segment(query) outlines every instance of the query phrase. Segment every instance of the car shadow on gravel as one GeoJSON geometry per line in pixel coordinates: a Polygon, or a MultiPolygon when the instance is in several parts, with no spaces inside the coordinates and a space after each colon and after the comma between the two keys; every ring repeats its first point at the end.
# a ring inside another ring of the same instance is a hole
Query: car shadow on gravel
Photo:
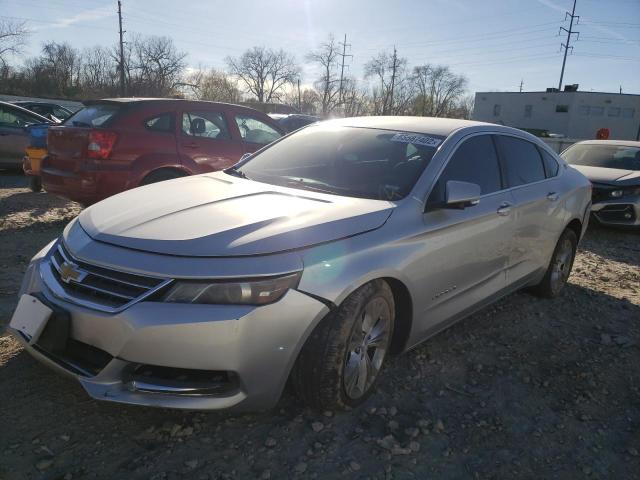
{"type": "Polygon", "coordinates": [[[626,263],[637,267],[640,266],[640,228],[636,229],[619,229],[600,226],[594,222],[590,224],[586,234],[580,245],[581,250],[589,251],[602,257],[607,259],[626,263]]]}
{"type": "Polygon", "coordinates": [[[636,451],[640,421],[640,366],[638,350],[640,306],[572,283],[558,300],[541,300],[524,293],[515,294],[471,316],[408,353],[391,359],[383,374],[377,392],[359,408],[347,413],[318,412],[302,407],[290,391],[286,391],[277,408],[269,412],[252,414],[188,412],[111,404],[90,399],[76,382],[54,374],[17,348],[15,341],[2,337],[4,358],[0,359],[0,403],[11,418],[8,428],[0,429],[0,456],[6,478],[39,478],[39,466],[52,479],[71,473],[74,478],[96,473],[97,478],[163,479],[170,478],[344,478],[441,478],[586,478],[632,478],[640,466],[636,451]]]}

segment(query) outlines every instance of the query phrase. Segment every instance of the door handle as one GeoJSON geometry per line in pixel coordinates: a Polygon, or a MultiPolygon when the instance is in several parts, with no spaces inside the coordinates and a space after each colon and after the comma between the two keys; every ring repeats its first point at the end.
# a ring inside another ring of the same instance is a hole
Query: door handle
{"type": "Polygon", "coordinates": [[[497,211],[497,214],[501,216],[506,216],[510,214],[511,208],[511,204],[507,202],[503,202],[497,211]]]}
{"type": "Polygon", "coordinates": [[[555,192],[550,192],[549,194],[548,192],[547,199],[550,201],[557,201],[559,197],[559,195],[555,192]]]}
{"type": "Polygon", "coordinates": [[[187,143],[189,144],[183,143],[182,145],[183,147],[192,148],[197,148],[199,145],[196,143],[187,143]]]}

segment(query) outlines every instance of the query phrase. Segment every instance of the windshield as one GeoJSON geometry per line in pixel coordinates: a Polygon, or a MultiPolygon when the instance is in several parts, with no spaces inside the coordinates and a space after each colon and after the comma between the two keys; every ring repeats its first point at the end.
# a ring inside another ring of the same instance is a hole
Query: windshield
{"type": "Polygon", "coordinates": [[[617,145],[606,145],[583,144],[579,145],[575,145],[566,150],[562,155],[569,164],[576,165],[590,166],[629,170],[640,170],[640,147],[617,145]]]}
{"type": "Polygon", "coordinates": [[[121,109],[120,105],[114,104],[97,104],[93,105],[90,105],[83,108],[68,118],[63,124],[78,127],[98,127],[103,125],[114,117],[116,113],[121,109]]]}
{"type": "Polygon", "coordinates": [[[305,128],[273,145],[228,172],[238,174],[261,182],[348,196],[385,200],[401,199],[408,194],[424,169],[431,160],[443,137],[426,134],[418,134],[378,129],[319,125],[305,128]]]}

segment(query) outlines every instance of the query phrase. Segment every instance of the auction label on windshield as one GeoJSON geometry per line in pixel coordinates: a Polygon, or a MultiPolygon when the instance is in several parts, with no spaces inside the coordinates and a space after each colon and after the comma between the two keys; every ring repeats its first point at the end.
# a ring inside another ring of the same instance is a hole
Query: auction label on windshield
{"type": "Polygon", "coordinates": [[[420,145],[434,147],[438,146],[441,142],[441,140],[424,135],[417,134],[401,133],[396,133],[390,140],[394,142],[398,142],[409,143],[416,145],[420,145]]]}

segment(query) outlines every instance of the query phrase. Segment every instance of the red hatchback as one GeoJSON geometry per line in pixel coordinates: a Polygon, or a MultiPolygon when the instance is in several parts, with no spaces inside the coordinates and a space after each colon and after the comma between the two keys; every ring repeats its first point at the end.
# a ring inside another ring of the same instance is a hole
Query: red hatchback
{"type": "Polygon", "coordinates": [[[85,107],[66,120],[63,125],[50,128],[48,135],[48,154],[42,165],[43,188],[50,193],[57,194],[86,205],[94,203],[114,194],[142,185],[183,176],[224,169],[234,164],[246,153],[251,153],[282,136],[283,131],[274,120],[257,110],[232,104],[166,99],[128,99],[124,98],[86,102],[85,107]]]}

